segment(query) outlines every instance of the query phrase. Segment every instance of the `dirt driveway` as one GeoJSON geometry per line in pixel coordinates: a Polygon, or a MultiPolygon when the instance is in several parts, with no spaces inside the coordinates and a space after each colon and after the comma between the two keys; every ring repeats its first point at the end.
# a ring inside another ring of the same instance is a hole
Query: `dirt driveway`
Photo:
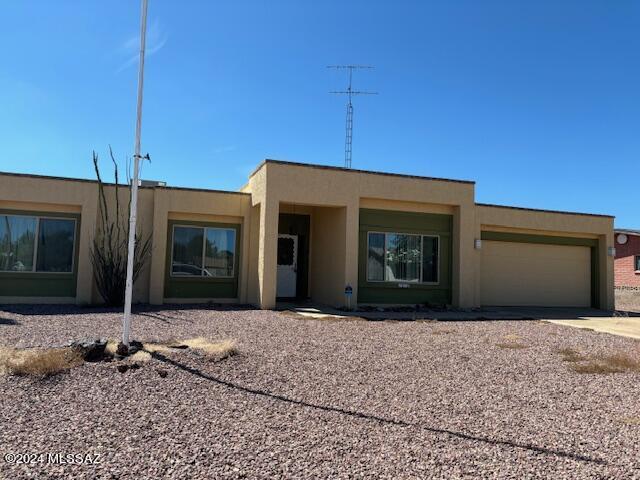
{"type": "MultiPolygon", "coordinates": [[[[0,478],[479,478],[627,478],[640,475],[640,461],[637,448],[640,443],[640,372],[580,373],[576,366],[613,354],[640,359],[640,344],[637,340],[534,321],[425,322],[390,322],[309,320],[270,311],[241,310],[221,311],[195,308],[141,311],[134,317],[133,336],[147,341],[202,336],[212,339],[236,338],[240,354],[215,363],[185,350],[151,361],[136,370],[118,374],[113,362],[88,364],[48,379],[0,376],[0,452],[101,454],[98,465],[14,464],[0,461],[0,478]],[[158,374],[159,368],[169,373],[164,379],[158,374]]],[[[0,345],[21,346],[61,345],[77,335],[119,336],[118,313],[33,307],[0,311],[0,345]]]]}

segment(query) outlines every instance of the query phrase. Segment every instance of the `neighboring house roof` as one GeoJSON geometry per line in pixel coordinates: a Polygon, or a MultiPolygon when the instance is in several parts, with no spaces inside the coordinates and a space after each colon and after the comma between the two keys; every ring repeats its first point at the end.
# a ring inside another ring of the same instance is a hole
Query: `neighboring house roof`
{"type": "Polygon", "coordinates": [[[640,230],[632,229],[623,229],[625,228],[619,229],[617,228],[613,230],[616,234],[621,233],[623,233],[629,235],[640,236],[640,230]]]}

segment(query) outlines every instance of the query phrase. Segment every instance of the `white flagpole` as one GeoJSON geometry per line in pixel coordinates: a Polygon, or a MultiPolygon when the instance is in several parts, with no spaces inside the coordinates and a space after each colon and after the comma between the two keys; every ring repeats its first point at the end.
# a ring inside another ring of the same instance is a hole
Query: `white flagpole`
{"type": "Polygon", "coordinates": [[[135,137],[134,170],[132,182],[129,227],[127,265],[125,299],[123,323],[123,332],[122,343],[128,348],[131,323],[131,313],[133,278],[133,272],[135,248],[136,221],[139,177],[139,165],[141,158],[140,149],[144,71],[145,48],[146,38],[147,8],[148,0],[141,0],[140,54],[139,59],[137,102],[137,115],[135,137]]]}

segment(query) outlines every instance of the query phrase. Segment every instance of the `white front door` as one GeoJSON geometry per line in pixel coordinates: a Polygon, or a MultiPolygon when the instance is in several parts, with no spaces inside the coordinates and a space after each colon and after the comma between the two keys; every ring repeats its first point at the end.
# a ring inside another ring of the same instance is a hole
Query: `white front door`
{"type": "Polygon", "coordinates": [[[295,297],[296,295],[298,239],[298,235],[291,235],[281,234],[278,236],[277,259],[277,286],[276,297],[295,297]]]}

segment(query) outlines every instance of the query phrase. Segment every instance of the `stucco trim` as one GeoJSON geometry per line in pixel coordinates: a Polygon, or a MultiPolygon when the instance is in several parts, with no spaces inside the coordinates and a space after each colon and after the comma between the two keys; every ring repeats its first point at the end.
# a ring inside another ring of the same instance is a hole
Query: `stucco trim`
{"type": "Polygon", "coordinates": [[[586,213],[582,212],[564,211],[557,210],[539,209],[523,207],[503,205],[492,204],[482,203],[477,203],[474,205],[481,207],[498,208],[533,212],[552,213],[566,215],[573,215],[594,217],[611,218],[615,218],[615,216],[603,214],[586,213]]]}
{"type": "MultiPolygon", "coordinates": [[[[0,176],[9,176],[27,178],[48,180],[76,182],[81,183],[98,184],[97,180],[89,179],[44,175],[12,172],[8,172],[0,171],[0,176]]],[[[215,193],[221,193],[246,196],[251,194],[246,192],[215,189],[198,188],[160,185],[154,186],[144,186],[140,185],[138,189],[155,190],[170,190],[215,193]]],[[[102,182],[104,187],[111,187],[117,185],[114,183],[102,182]]],[[[118,187],[128,188],[129,184],[123,184],[119,183],[118,187]]]]}
{"type": "Polygon", "coordinates": [[[476,181],[442,178],[404,174],[356,169],[327,165],[311,164],[305,163],[271,159],[266,159],[258,165],[250,175],[249,178],[251,178],[267,164],[275,164],[287,166],[310,168],[314,169],[338,171],[350,174],[367,174],[385,176],[432,181],[437,181],[475,185],[476,181]]]}

